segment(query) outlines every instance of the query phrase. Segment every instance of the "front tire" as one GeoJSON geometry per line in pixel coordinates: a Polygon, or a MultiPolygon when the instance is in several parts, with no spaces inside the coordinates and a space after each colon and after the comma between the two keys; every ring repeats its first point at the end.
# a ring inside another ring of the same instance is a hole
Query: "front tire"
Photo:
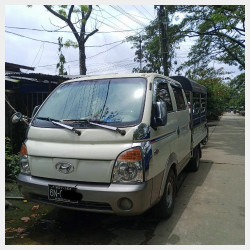
{"type": "Polygon", "coordinates": [[[176,177],[172,169],[170,169],[166,182],[163,195],[161,199],[158,204],[155,205],[154,209],[154,213],[155,217],[162,219],[166,219],[170,217],[172,215],[174,207],[174,203],[176,192],[176,177]]]}

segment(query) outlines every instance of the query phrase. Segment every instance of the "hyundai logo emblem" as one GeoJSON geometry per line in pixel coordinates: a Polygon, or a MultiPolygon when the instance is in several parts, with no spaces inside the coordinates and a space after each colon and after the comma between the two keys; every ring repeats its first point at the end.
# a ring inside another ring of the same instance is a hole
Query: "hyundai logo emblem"
{"type": "Polygon", "coordinates": [[[61,173],[65,174],[69,174],[73,172],[74,171],[74,167],[71,163],[65,162],[58,162],[55,166],[55,167],[57,170],[58,171],[61,173]]]}

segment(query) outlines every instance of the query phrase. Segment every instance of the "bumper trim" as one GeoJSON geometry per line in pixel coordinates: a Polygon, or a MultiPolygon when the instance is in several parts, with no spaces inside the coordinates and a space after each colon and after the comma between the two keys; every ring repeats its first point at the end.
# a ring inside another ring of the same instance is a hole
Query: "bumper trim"
{"type": "Polygon", "coordinates": [[[104,184],[76,182],[42,178],[20,174],[18,175],[18,185],[21,192],[25,198],[42,202],[48,204],[71,209],[77,210],[107,213],[114,213],[120,215],[135,215],[140,214],[147,210],[150,206],[152,187],[152,180],[143,183],[135,184],[117,184],[113,183],[109,184],[104,184]],[[69,202],[56,202],[48,200],[48,184],[53,185],[58,185],[63,186],[76,187],[78,193],[81,193],[83,197],[81,201],[76,204],[69,202]],[[119,208],[118,201],[122,198],[129,198],[133,203],[133,207],[129,210],[123,210],[119,208]]]}

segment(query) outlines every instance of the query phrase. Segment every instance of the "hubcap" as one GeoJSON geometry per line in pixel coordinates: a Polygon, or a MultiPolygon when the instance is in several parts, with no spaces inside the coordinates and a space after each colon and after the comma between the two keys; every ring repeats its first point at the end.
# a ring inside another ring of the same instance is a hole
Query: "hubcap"
{"type": "Polygon", "coordinates": [[[173,202],[173,187],[171,182],[168,182],[167,187],[166,194],[167,206],[168,208],[171,207],[171,206],[173,202]]]}

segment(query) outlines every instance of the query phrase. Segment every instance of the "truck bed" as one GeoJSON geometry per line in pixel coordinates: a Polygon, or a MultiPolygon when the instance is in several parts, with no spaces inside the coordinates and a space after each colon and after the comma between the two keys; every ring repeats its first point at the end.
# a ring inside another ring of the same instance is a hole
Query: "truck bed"
{"type": "Polygon", "coordinates": [[[206,122],[202,122],[204,123],[201,123],[195,126],[192,130],[192,148],[195,148],[207,135],[207,131],[206,122]]]}

